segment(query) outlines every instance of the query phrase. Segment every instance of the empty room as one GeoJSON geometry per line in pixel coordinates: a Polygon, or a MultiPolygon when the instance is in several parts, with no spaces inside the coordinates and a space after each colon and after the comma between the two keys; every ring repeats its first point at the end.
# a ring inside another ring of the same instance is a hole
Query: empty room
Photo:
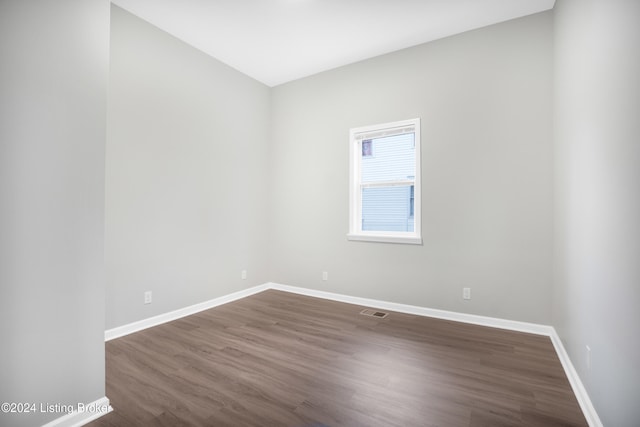
{"type": "Polygon", "coordinates": [[[186,0],[0,0],[0,426],[445,426],[640,426],[640,1],[634,0],[186,0]]]}

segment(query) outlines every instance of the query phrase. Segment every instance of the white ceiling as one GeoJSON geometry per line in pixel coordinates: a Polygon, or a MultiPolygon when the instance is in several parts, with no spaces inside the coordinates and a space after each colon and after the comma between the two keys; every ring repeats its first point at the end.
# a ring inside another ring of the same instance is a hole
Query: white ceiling
{"type": "Polygon", "coordinates": [[[484,26],[551,9],[556,0],[112,0],[112,2],[234,68],[268,85],[273,86],[347,64],[484,26]]]}

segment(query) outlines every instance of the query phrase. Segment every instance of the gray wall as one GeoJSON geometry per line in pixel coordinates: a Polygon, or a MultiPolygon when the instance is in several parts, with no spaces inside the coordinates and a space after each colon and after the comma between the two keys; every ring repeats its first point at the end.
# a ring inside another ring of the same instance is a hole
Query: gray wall
{"type": "Polygon", "coordinates": [[[270,94],[269,88],[253,80],[117,7],[112,5],[111,47],[106,164],[106,221],[107,329],[204,301],[267,281],[268,151],[270,94]],[[153,291],[153,304],[143,305],[143,292],[153,291]],[[248,270],[248,280],[241,280],[242,269],[248,270]]]}
{"type": "Polygon", "coordinates": [[[456,311],[547,324],[551,323],[552,241],[552,13],[548,12],[492,26],[368,60],[276,87],[272,94],[271,202],[270,279],[276,282],[353,295],[456,311]],[[346,241],[348,222],[348,135],[349,128],[412,118],[421,117],[422,145],[422,201],[423,246],[346,241]],[[462,301],[462,287],[472,287],[472,301],[462,301]],[[329,272],[329,280],[323,283],[321,271],[329,272]]]}
{"type": "MultiPolygon", "coordinates": [[[[527,17],[386,55],[270,89],[229,68],[120,9],[112,7],[110,85],[107,89],[109,2],[101,0],[42,2],[0,1],[0,339],[0,401],[71,403],[89,402],[104,396],[105,261],[107,272],[107,329],[272,280],[291,285],[490,316],[555,325],[605,425],[632,426],[640,419],[637,327],[640,323],[640,192],[640,137],[639,33],[640,3],[630,0],[558,0],[555,11],[527,17]],[[422,117],[423,246],[348,242],[348,128],[415,117],[422,117]],[[472,301],[461,300],[461,287],[472,287],[472,301]],[[142,305],[144,290],[154,291],[154,303],[142,305]],[[587,369],[586,345],[591,346],[591,369],[587,369]],[[248,280],[240,280],[241,269],[249,270],[248,280]],[[321,282],[321,271],[329,271],[329,281],[321,282]]],[[[0,415],[0,425],[40,425],[61,414],[0,415]]]]}
{"type": "MultiPolygon", "coordinates": [[[[91,402],[104,396],[104,266],[103,262],[104,226],[104,162],[108,60],[109,4],[107,0],[79,0],[37,1],[3,0],[0,4],[0,344],[0,402],[18,402],[74,404],[91,402]]],[[[41,425],[64,414],[56,413],[9,415],[0,413],[0,426],[30,426],[41,425]]]]}
{"type": "Polygon", "coordinates": [[[554,324],[604,424],[610,426],[637,426],[640,421],[640,364],[639,327],[640,323],[640,164],[640,2],[629,0],[572,1],[558,0],[555,9],[555,126],[557,191],[556,204],[556,276],[554,306],[554,324]],[[591,347],[591,370],[587,366],[586,345],[591,347]]]}

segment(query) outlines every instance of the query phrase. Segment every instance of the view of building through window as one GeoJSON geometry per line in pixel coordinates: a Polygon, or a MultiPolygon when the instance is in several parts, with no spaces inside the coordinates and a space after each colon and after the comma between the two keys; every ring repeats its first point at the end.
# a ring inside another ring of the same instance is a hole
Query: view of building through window
{"type": "Polygon", "coordinates": [[[414,208],[414,188],[416,160],[415,155],[415,133],[411,132],[365,140],[362,141],[361,183],[362,199],[361,229],[364,231],[413,232],[415,227],[414,208]]]}
{"type": "Polygon", "coordinates": [[[350,214],[348,239],[374,242],[416,244],[422,244],[420,209],[420,118],[406,120],[350,129],[350,214]]]}

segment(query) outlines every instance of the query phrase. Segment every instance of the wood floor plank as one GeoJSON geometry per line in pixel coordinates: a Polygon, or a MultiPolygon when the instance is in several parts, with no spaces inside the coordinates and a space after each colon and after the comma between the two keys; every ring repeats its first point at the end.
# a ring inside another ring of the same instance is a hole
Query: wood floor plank
{"type": "Polygon", "coordinates": [[[133,426],[374,426],[450,426],[454,427],[507,426],[587,426],[549,337],[540,336],[394,312],[383,318],[359,315],[364,307],[270,290],[228,304],[114,340],[106,343],[106,390],[115,411],[89,424],[94,427],[133,426]]]}

